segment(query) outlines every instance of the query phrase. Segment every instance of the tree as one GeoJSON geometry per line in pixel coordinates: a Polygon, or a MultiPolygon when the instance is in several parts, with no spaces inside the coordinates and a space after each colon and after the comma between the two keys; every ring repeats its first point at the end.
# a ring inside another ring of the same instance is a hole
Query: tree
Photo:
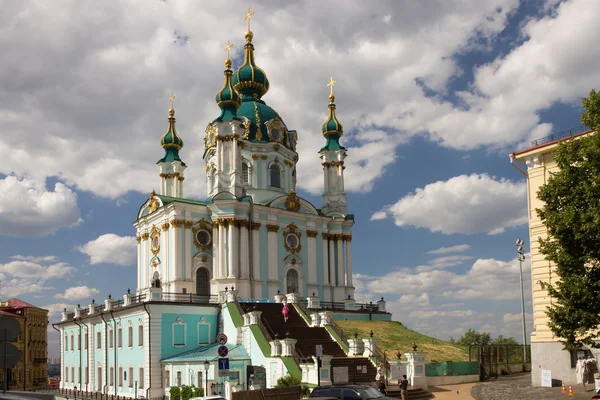
{"type": "Polygon", "coordinates": [[[493,346],[494,345],[518,345],[518,343],[514,337],[504,337],[503,335],[499,335],[497,338],[492,341],[493,346]]]}
{"type": "Polygon", "coordinates": [[[470,346],[486,346],[491,344],[491,337],[490,333],[486,332],[480,333],[471,328],[466,331],[464,335],[459,338],[456,342],[459,345],[467,347],[470,346]]]}
{"type": "Polygon", "coordinates": [[[181,398],[181,392],[180,388],[176,386],[172,386],[169,391],[170,396],[170,400],[180,400],[181,398]]]}
{"type": "MultiPolygon", "coordinates": [[[[563,141],[555,151],[554,156],[559,170],[550,176],[547,183],[539,189],[538,198],[544,202],[543,208],[535,210],[547,228],[548,238],[539,240],[541,253],[554,264],[559,280],[547,285],[548,292],[553,300],[552,306],[547,310],[550,330],[568,347],[578,347],[584,345],[599,347],[595,341],[599,339],[598,328],[600,321],[600,303],[597,298],[600,293],[600,134],[592,134],[563,141]]],[[[581,116],[581,122],[595,132],[600,132],[600,94],[592,90],[587,98],[583,99],[584,111],[581,116]]]]}

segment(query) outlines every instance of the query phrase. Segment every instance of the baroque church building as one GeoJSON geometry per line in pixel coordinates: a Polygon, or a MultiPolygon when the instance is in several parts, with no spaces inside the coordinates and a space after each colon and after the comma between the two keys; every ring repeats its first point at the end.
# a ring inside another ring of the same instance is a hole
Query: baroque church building
{"type": "MultiPolygon", "coordinates": [[[[244,63],[234,72],[228,55],[225,65],[224,85],[215,98],[221,113],[206,127],[204,156],[206,173],[207,199],[203,201],[184,198],[184,172],[187,167],[179,155],[184,143],[176,129],[174,108],[169,109],[168,129],[160,141],[166,153],[158,162],[161,182],[159,194],[154,192],[140,209],[136,223],[138,248],[138,294],[155,285],[170,293],[190,293],[207,297],[234,286],[242,299],[269,298],[278,293],[297,293],[304,297],[314,293],[326,301],[341,302],[353,296],[351,243],[354,218],[348,212],[344,187],[344,162],[347,150],[339,143],[344,129],[336,117],[332,79],[330,83],[329,116],[322,126],[324,144],[319,153],[322,160],[324,185],[322,206],[318,208],[296,195],[297,131],[288,128],[279,114],[263,100],[270,86],[266,73],[255,63],[252,31],[245,34],[244,63]]],[[[187,179],[201,179],[199,173],[187,179]]]]}
{"type": "MultiPolygon", "coordinates": [[[[165,155],[157,162],[161,185],[140,208],[135,222],[138,258],[137,288],[118,299],[109,294],[102,304],[78,305],[73,311],[63,310],[61,321],[53,325],[60,334],[61,374],[60,388],[70,396],[83,391],[130,398],[164,399],[174,386],[191,385],[210,394],[224,393],[228,399],[235,390],[273,387],[279,378],[290,375],[310,384],[331,383],[334,376],[370,383],[380,362],[387,362],[374,337],[347,339],[334,320],[391,320],[383,298],[374,304],[355,304],[352,277],[352,241],[353,215],[348,213],[344,188],[345,148],[339,143],[344,129],[337,119],[332,77],[330,82],[329,115],[321,127],[325,142],[319,152],[323,167],[323,202],[320,209],[296,194],[297,132],[288,128],[279,114],[263,100],[270,86],[265,72],[255,64],[252,32],[247,29],[243,64],[233,72],[229,52],[225,63],[224,84],[215,97],[220,113],[206,128],[204,157],[208,192],[205,201],[184,198],[185,164],[180,155],[184,142],[177,131],[172,97],[167,130],[160,140],[165,155]],[[289,303],[289,322],[282,317],[282,302],[289,303]]],[[[199,174],[188,179],[201,179],[199,174]]]]}

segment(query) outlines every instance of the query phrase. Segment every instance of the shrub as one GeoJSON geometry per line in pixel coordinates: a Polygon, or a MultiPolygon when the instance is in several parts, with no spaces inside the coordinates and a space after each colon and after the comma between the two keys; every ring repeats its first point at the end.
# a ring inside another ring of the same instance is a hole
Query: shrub
{"type": "Polygon", "coordinates": [[[169,393],[170,395],[170,400],[181,400],[181,392],[180,388],[176,386],[172,386],[170,389],[169,393]]]}
{"type": "Polygon", "coordinates": [[[192,396],[193,398],[193,388],[189,386],[184,385],[181,389],[181,400],[189,400],[192,396]]]}

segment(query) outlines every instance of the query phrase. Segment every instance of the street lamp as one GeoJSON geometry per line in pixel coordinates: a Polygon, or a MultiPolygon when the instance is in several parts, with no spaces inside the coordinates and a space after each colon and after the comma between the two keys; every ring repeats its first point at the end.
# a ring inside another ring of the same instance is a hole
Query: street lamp
{"type": "Polygon", "coordinates": [[[522,317],[523,341],[523,352],[522,356],[523,368],[525,371],[526,363],[526,328],[525,315],[524,296],[523,279],[522,264],[525,259],[523,244],[524,244],[523,240],[517,238],[516,244],[517,248],[519,265],[520,269],[520,277],[521,295],[522,317]]]}
{"type": "Polygon", "coordinates": [[[205,374],[204,376],[205,388],[204,395],[205,397],[208,396],[208,371],[210,366],[210,362],[207,360],[205,360],[204,364],[203,362],[205,374]]]}

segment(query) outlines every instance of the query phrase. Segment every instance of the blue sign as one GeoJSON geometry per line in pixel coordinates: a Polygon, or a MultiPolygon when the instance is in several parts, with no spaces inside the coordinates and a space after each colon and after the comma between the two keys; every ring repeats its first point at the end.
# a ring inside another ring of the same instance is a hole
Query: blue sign
{"type": "Polygon", "coordinates": [[[218,355],[218,356],[223,358],[228,356],[228,347],[224,345],[220,345],[222,346],[219,346],[217,351],[218,355]]]}
{"type": "Polygon", "coordinates": [[[219,370],[229,370],[229,359],[227,358],[219,358],[218,360],[219,370]]]}

